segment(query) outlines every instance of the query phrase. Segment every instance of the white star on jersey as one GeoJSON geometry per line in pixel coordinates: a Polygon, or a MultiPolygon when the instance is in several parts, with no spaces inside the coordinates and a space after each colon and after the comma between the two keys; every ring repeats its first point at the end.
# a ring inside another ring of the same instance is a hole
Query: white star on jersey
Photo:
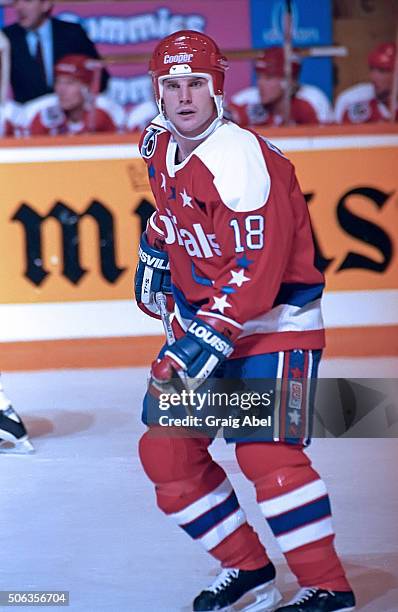
{"type": "Polygon", "coordinates": [[[294,423],[297,427],[299,424],[301,419],[300,414],[297,410],[295,410],[293,411],[288,413],[289,417],[291,423],[294,423]]]}
{"type": "Polygon", "coordinates": [[[180,192],[180,194],[183,200],[183,207],[188,206],[192,208],[194,208],[192,204],[191,205],[192,197],[188,195],[185,188],[183,192],[180,192]]]}
{"type": "Polygon", "coordinates": [[[245,276],[244,273],[244,269],[242,269],[238,272],[235,272],[231,270],[231,275],[232,277],[228,284],[235,284],[240,288],[244,282],[246,282],[250,280],[250,278],[245,276]]]}
{"type": "Polygon", "coordinates": [[[224,313],[225,308],[231,308],[232,306],[227,301],[227,295],[225,295],[221,298],[219,298],[215,296],[213,297],[214,301],[214,305],[211,308],[211,310],[219,310],[223,315],[224,313]]]}
{"type": "Polygon", "coordinates": [[[163,192],[166,192],[166,178],[165,173],[164,175],[161,171],[161,176],[162,180],[161,185],[161,189],[165,191],[163,192]]]}

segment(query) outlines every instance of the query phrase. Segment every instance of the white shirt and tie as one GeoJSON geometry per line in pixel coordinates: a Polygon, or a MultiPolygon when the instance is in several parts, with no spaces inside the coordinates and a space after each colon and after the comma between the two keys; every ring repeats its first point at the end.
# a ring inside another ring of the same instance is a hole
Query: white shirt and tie
{"type": "Polygon", "coordinates": [[[31,56],[36,60],[38,56],[38,45],[41,44],[41,53],[43,62],[43,66],[47,83],[50,89],[53,85],[54,80],[53,75],[53,50],[52,29],[50,20],[46,20],[37,30],[31,30],[26,33],[26,39],[31,56]]]}

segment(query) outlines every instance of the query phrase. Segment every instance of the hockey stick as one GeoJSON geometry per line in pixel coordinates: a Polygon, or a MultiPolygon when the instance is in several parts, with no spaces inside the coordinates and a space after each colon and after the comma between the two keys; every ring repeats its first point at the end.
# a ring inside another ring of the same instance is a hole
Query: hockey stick
{"type": "MultiPolygon", "coordinates": [[[[166,337],[166,341],[168,346],[172,346],[176,340],[172,326],[170,320],[170,316],[166,304],[166,298],[164,294],[160,292],[155,294],[155,301],[159,309],[160,314],[162,322],[166,337]]],[[[188,385],[188,378],[186,374],[183,370],[178,370],[177,373],[179,377],[183,383],[185,387],[189,388],[188,385]]]]}
{"type": "Polygon", "coordinates": [[[166,337],[167,344],[170,346],[174,344],[176,339],[171,325],[169,312],[168,312],[166,304],[166,298],[164,294],[158,291],[155,296],[155,301],[160,313],[161,318],[166,337]]]}
{"type": "Polygon", "coordinates": [[[100,90],[102,69],[102,61],[100,60],[89,58],[86,63],[86,67],[92,71],[92,77],[89,89],[89,96],[90,108],[88,116],[88,130],[90,133],[94,133],[96,129],[96,99],[99,94],[100,90]]]}
{"type": "MultiPolygon", "coordinates": [[[[317,46],[294,50],[301,57],[344,57],[348,56],[348,51],[347,47],[341,46],[327,46],[323,47],[317,46]]],[[[151,54],[147,53],[119,53],[111,55],[104,55],[102,58],[106,65],[112,65],[146,63],[150,60],[151,54]]],[[[221,51],[232,61],[237,60],[253,60],[257,59],[261,50],[257,48],[255,49],[226,49],[221,51]]]]}
{"type": "Polygon", "coordinates": [[[3,108],[7,100],[8,93],[10,81],[10,44],[8,39],[6,35],[0,30],[0,135],[2,134],[3,114],[3,108]]]}
{"type": "Polygon", "coordinates": [[[290,122],[291,110],[292,78],[292,9],[291,0],[286,0],[286,6],[284,18],[284,41],[283,45],[284,53],[284,69],[285,87],[284,96],[283,119],[283,124],[288,126],[290,122]]]}
{"type": "Polygon", "coordinates": [[[327,46],[323,47],[316,46],[303,49],[296,50],[300,57],[348,57],[348,51],[347,47],[343,46],[327,46]]]}
{"type": "MultiPolygon", "coordinates": [[[[172,327],[170,320],[170,316],[166,304],[166,298],[164,294],[158,291],[155,296],[155,301],[159,309],[160,314],[162,322],[166,337],[167,345],[171,346],[175,343],[176,339],[172,327]]],[[[192,382],[190,385],[190,380],[191,380],[183,370],[178,370],[177,373],[182,382],[184,386],[188,390],[192,388],[192,382]]]]}
{"type": "MultiPolygon", "coordinates": [[[[170,316],[166,304],[166,298],[164,294],[158,291],[155,296],[155,302],[158,306],[163,326],[165,332],[167,345],[172,346],[176,340],[170,320],[170,316]]],[[[185,389],[189,391],[192,387],[189,382],[190,380],[186,373],[182,370],[178,370],[177,373],[185,389]]],[[[186,408],[188,416],[195,416],[189,405],[186,408]]],[[[168,391],[167,384],[162,391],[168,391]]],[[[158,390],[159,388],[155,382],[154,385],[158,390]]]]}
{"type": "Polygon", "coordinates": [[[395,40],[396,46],[396,50],[394,66],[393,73],[393,80],[391,93],[390,106],[390,122],[395,122],[395,118],[397,110],[397,106],[398,100],[397,101],[398,93],[398,28],[397,26],[395,40]]]}

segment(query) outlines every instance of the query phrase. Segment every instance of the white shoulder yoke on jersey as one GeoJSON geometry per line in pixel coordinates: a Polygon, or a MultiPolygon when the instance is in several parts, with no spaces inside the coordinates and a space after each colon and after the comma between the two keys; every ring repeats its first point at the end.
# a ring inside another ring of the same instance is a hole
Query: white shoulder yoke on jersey
{"type": "Polygon", "coordinates": [[[335,104],[335,121],[339,123],[343,122],[344,115],[348,108],[353,105],[359,103],[368,102],[375,97],[375,90],[372,83],[360,83],[346,89],[337,96],[335,104]]]}
{"type": "Polygon", "coordinates": [[[0,136],[4,136],[6,122],[8,122],[15,128],[23,127],[23,109],[22,105],[12,100],[6,100],[4,104],[0,105],[0,136]]]}
{"type": "Polygon", "coordinates": [[[51,108],[59,108],[58,96],[54,93],[50,94],[46,94],[24,104],[22,110],[22,117],[23,127],[29,127],[31,123],[37,114],[45,112],[51,108]]]}
{"type": "MultiPolygon", "coordinates": [[[[214,184],[224,204],[230,209],[236,212],[248,212],[257,210],[264,206],[268,199],[271,187],[271,180],[259,142],[254,134],[232,122],[226,121],[199,145],[179,164],[175,163],[177,143],[172,137],[169,141],[166,156],[166,165],[169,176],[174,177],[177,172],[187,165],[194,155],[199,158],[212,174],[214,178],[214,184]]],[[[150,124],[156,127],[165,125],[159,114],[150,124]]]]}
{"type": "Polygon", "coordinates": [[[231,122],[226,122],[193,152],[198,157],[214,176],[214,184],[224,204],[230,209],[237,212],[247,212],[257,210],[265,205],[269,196],[271,185],[270,177],[260,145],[255,135],[231,122]]]}
{"type": "Polygon", "coordinates": [[[126,125],[128,131],[142,130],[159,115],[157,105],[153,100],[149,100],[141,103],[134,107],[128,114],[126,125]]]}
{"type": "Polygon", "coordinates": [[[239,105],[256,104],[260,104],[261,102],[260,94],[258,89],[256,86],[252,86],[239,91],[234,94],[231,98],[232,103],[239,105]]]}

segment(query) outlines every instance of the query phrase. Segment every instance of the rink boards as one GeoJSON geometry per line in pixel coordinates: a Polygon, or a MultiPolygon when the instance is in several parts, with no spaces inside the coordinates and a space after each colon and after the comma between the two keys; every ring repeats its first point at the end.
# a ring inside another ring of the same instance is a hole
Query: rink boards
{"type": "MultiPolygon", "coordinates": [[[[135,136],[96,136],[87,137],[36,139],[8,142],[0,148],[0,171],[2,190],[0,233],[3,254],[0,265],[1,290],[0,365],[1,369],[134,365],[148,364],[161,341],[162,329],[158,322],[144,316],[131,300],[133,276],[140,233],[152,209],[153,201],[135,136]]],[[[398,301],[397,247],[398,239],[398,178],[396,170],[398,131],[396,127],[373,126],[349,131],[345,128],[280,129],[266,134],[293,161],[310,210],[319,263],[325,272],[327,287],[324,303],[324,315],[328,331],[328,355],[397,355],[398,301]]]]}

